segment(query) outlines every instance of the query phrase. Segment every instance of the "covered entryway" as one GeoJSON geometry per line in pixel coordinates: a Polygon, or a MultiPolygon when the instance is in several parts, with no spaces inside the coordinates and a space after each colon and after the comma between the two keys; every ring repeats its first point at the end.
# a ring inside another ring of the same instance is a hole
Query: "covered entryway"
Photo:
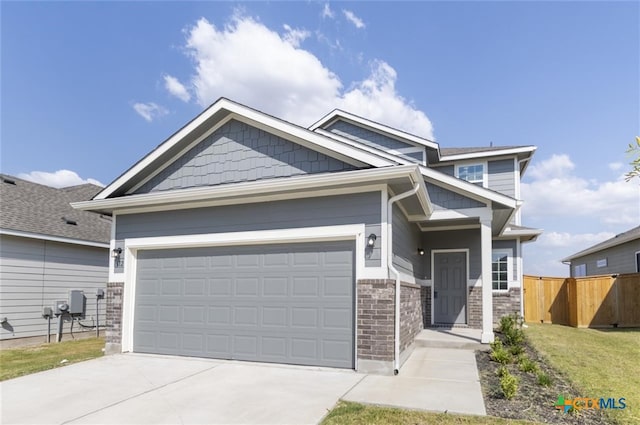
{"type": "Polygon", "coordinates": [[[335,242],[148,250],[140,250],[137,256],[133,348],[136,352],[349,368],[354,368],[354,242],[335,242]]]}
{"type": "Polygon", "coordinates": [[[466,306],[467,256],[466,252],[438,252],[434,254],[434,283],[433,305],[434,307],[434,324],[466,324],[466,306]]]}

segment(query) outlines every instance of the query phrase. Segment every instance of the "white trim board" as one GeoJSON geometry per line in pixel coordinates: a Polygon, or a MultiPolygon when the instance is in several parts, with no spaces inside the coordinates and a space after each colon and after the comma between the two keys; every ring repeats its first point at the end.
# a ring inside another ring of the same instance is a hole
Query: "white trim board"
{"type": "Polygon", "coordinates": [[[329,226],[257,231],[220,233],[162,237],[134,238],[125,240],[125,277],[122,325],[122,352],[133,351],[133,325],[134,321],[137,257],[138,250],[225,246],[252,245],[282,243],[323,242],[341,240],[353,240],[355,244],[355,269],[354,284],[360,279],[385,279],[389,275],[385,266],[366,268],[364,255],[366,243],[365,224],[353,225],[329,226]]]}

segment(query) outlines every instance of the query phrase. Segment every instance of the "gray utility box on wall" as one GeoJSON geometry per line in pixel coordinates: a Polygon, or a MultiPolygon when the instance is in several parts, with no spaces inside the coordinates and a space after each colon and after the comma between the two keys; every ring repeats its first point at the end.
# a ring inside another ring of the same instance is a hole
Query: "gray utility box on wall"
{"type": "Polygon", "coordinates": [[[79,290],[71,290],[69,294],[69,314],[84,314],[84,296],[83,291],[79,290]]]}

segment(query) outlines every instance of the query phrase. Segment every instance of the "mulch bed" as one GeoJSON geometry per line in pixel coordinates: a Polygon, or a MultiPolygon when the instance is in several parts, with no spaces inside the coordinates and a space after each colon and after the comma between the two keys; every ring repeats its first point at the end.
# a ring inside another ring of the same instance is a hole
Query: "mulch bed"
{"type": "MultiPolygon", "coordinates": [[[[584,396],[568,382],[567,378],[547,364],[526,341],[524,345],[527,357],[536,362],[540,370],[548,375],[551,379],[551,386],[547,387],[539,385],[535,374],[520,371],[517,364],[507,364],[508,371],[519,379],[519,384],[516,396],[510,400],[504,399],[500,386],[500,379],[497,374],[497,370],[500,364],[490,359],[490,351],[476,351],[476,357],[487,415],[511,419],[522,419],[541,423],[562,424],[580,424],[591,425],[611,423],[601,410],[589,409],[583,409],[577,412],[566,413],[554,407],[560,394],[569,399],[584,396]]],[[[500,334],[496,332],[496,338],[501,338],[500,334]]]]}

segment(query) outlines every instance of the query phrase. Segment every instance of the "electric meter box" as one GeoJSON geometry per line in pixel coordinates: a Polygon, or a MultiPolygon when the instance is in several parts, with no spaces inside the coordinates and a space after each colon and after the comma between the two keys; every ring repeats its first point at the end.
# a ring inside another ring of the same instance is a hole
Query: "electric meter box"
{"type": "Polygon", "coordinates": [[[69,294],[69,311],[68,309],[69,314],[84,314],[84,296],[83,291],[79,290],[71,290],[69,294]]]}

